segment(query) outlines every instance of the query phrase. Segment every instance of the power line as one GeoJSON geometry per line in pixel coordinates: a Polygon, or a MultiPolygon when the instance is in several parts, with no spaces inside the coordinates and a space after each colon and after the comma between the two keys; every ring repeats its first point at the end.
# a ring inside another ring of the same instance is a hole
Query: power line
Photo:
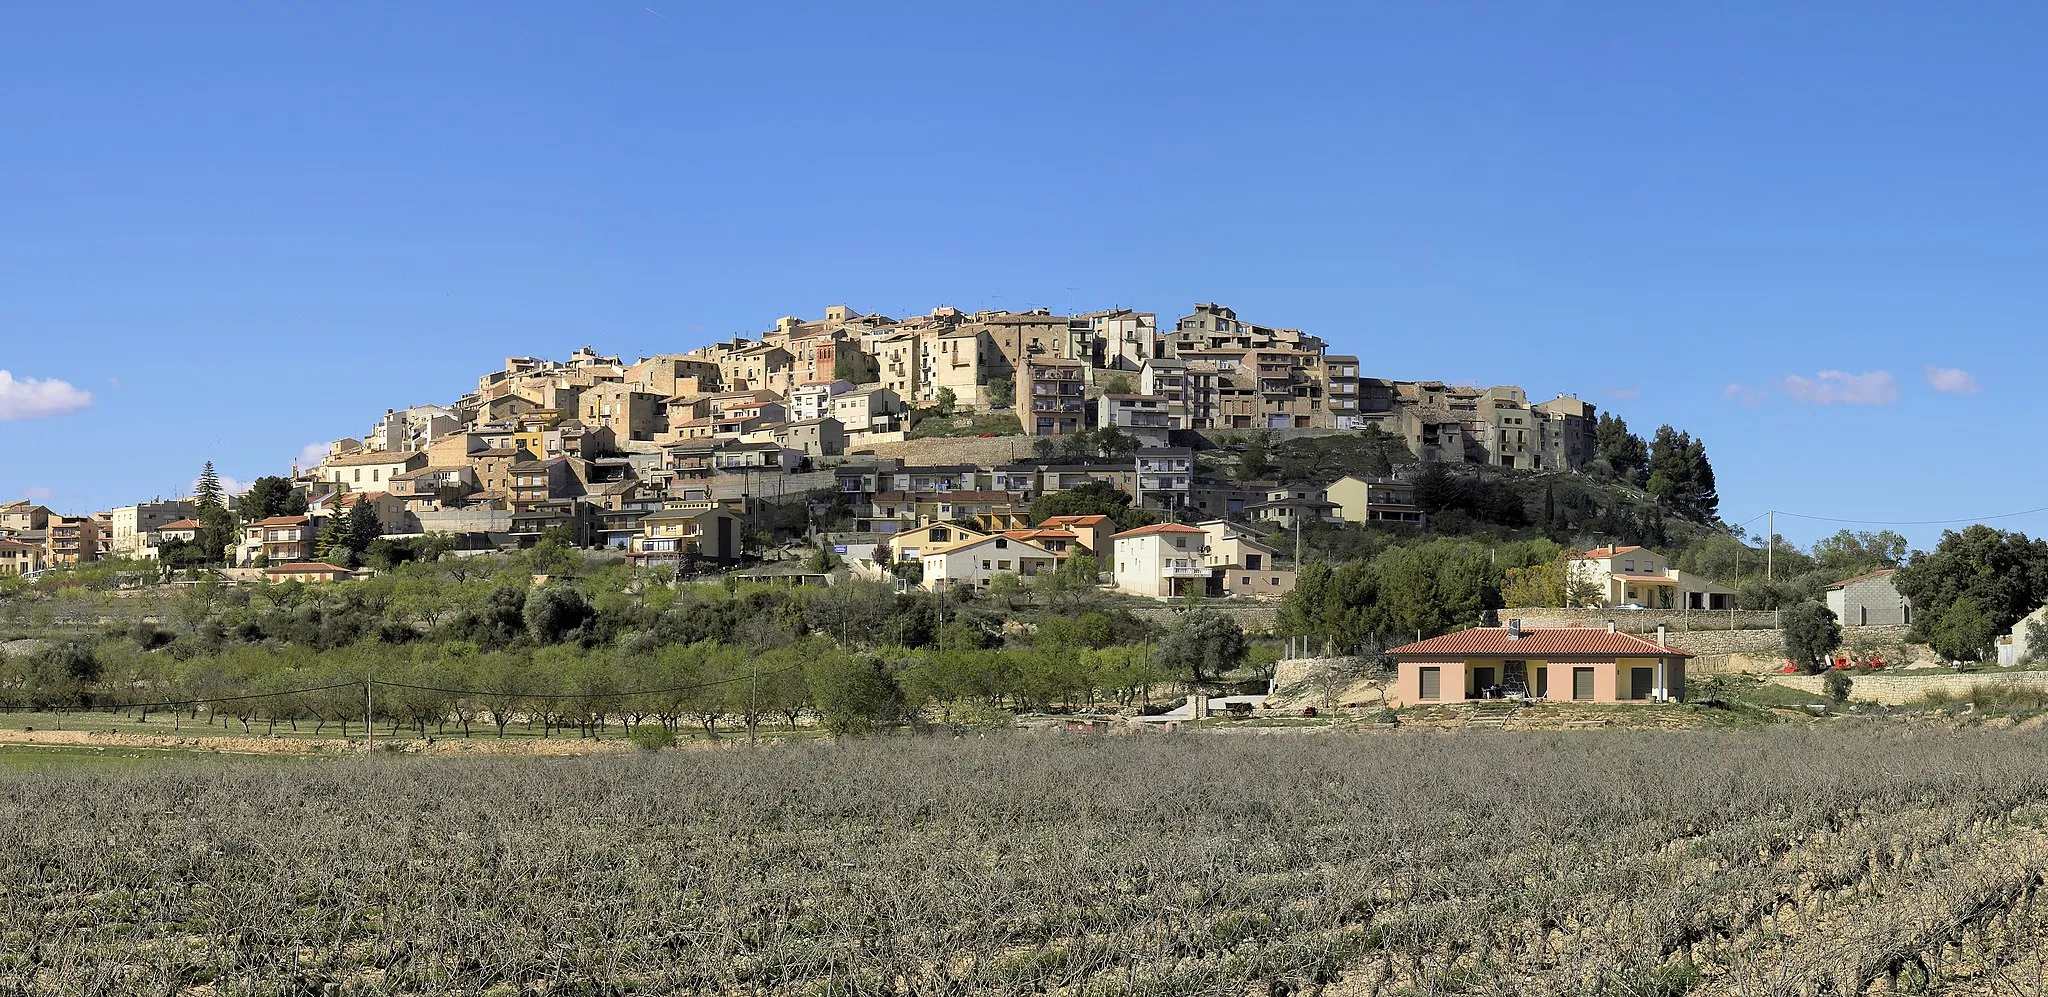
{"type": "Polygon", "coordinates": [[[1776,514],[1805,520],[1854,525],[1885,526],[1930,526],[1978,523],[2024,516],[2048,512],[2047,506],[2022,511],[1989,516],[1925,521],[1881,521],[1849,519],[1806,515],[1778,510],[1776,514]]]}

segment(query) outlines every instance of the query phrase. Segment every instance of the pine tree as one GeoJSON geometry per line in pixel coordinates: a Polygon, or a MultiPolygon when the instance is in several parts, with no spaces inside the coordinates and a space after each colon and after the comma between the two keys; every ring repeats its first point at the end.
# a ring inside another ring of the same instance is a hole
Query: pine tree
{"type": "Polygon", "coordinates": [[[223,507],[225,494],[219,477],[212,461],[208,460],[204,465],[202,473],[197,483],[195,497],[198,505],[202,508],[223,507]]]}
{"type": "MultiPolygon", "coordinates": [[[[350,553],[358,563],[370,544],[382,535],[382,527],[374,508],[366,498],[359,498],[349,511],[347,517],[347,527],[350,553]]],[[[349,567],[356,567],[357,563],[351,563],[349,567]]]]}
{"type": "Polygon", "coordinates": [[[349,567],[348,561],[353,557],[355,548],[351,527],[351,515],[334,511],[328,517],[320,533],[318,545],[323,560],[339,566],[349,567]]]}

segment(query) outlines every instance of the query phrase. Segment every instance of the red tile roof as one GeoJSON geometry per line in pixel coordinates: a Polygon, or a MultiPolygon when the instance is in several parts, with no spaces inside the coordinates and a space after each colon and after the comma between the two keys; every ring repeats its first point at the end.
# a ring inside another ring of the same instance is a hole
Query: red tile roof
{"type": "Polygon", "coordinates": [[[1181,533],[1201,535],[1206,535],[1206,531],[1199,528],[1175,523],[1161,523],[1142,527],[1112,535],[1112,539],[1119,539],[1171,533],[1181,533]]]}
{"type": "Polygon", "coordinates": [[[275,526],[306,525],[310,524],[310,517],[303,515],[296,516],[276,516],[267,518],[248,525],[260,527],[275,526]]]}
{"type": "Polygon", "coordinates": [[[1888,568],[1841,580],[1826,587],[1830,590],[1840,588],[1855,583],[1892,575],[1898,570],[1888,568]]]}
{"type": "Polygon", "coordinates": [[[264,568],[266,574],[329,573],[352,573],[349,569],[321,562],[293,562],[264,568]]]}
{"type": "Polygon", "coordinates": [[[1604,559],[1640,550],[1641,546],[1625,546],[1623,547],[1614,547],[1596,548],[1588,551],[1583,555],[1583,559],[1604,559]]]}
{"type": "Polygon", "coordinates": [[[204,528],[204,524],[194,519],[182,519],[162,525],[158,530],[195,530],[204,528]]]}
{"type": "Polygon", "coordinates": [[[1109,517],[1101,514],[1079,516],[1067,515],[1049,517],[1038,525],[1063,528],[1092,526],[1108,521],[1109,517]]]}
{"type": "Polygon", "coordinates": [[[1474,628],[1391,649],[1386,653],[1402,658],[1453,657],[1462,656],[1536,658],[1567,656],[1616,657],[1646,655],[1692,657],[1688,652],[1635,635],[1609,632],[1603,628],[1524,629],[1519,640],[1509,640],[1506,628],[1474,628]]]}

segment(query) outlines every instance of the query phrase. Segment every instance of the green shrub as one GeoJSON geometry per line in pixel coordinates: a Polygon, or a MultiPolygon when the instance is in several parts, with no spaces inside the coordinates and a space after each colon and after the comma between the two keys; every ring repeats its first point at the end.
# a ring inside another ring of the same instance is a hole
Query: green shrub
{"type": "Polygon", "coordinates": [[[677,742],[675,733],[662,724],[641,723],[633,728],[627,738],[637,747],[651,751],[674,747],[677,742]]]}

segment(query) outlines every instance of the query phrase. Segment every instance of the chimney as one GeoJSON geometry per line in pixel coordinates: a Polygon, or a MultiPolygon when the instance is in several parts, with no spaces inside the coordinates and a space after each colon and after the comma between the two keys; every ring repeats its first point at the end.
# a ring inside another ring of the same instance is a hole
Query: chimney
{"type": "Polygon", "coordinates": [[[1606,622],[1606,629],[1608,633],[1612,634],[1617,632],[1616,621],[1610,620],[1606,622]]]}
{"type": "Polygon", "coordinates": [[[1666,647],[1667,627],[1663,625],[1659,625],[1657,629],[1657,635],[1656,642],[1660,648],[1666,647]]]}
{"type": "Polygon", "coordinates": [[[1521,621],[1519,618],[1510,618],[1506,623],[1507,639],[1512,641],[1522,639],[1521,621]]]}

